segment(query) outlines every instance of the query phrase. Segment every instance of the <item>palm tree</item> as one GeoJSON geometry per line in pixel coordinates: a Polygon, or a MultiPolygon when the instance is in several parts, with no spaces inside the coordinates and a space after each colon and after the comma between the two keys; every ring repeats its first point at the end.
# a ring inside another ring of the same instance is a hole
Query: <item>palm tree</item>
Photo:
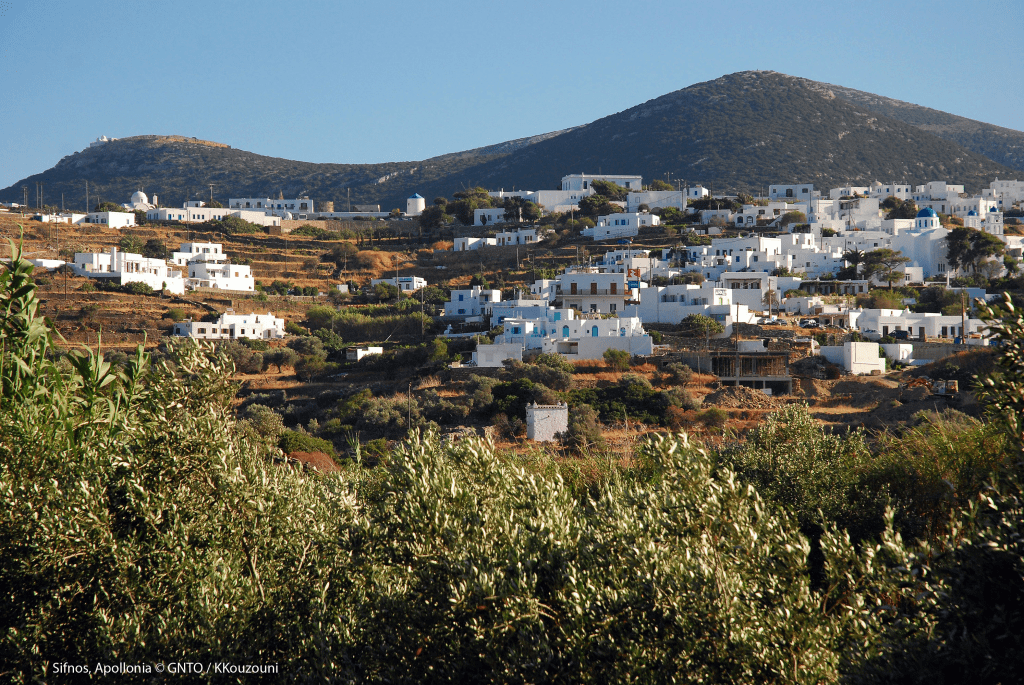
{"type": "Polygon", "coordinates": [[[865,258],[865,252],[855,249],[853,250],[847,250],[843,255],[843,259],[855,268],[855,275],[860,264],[864,262],[865,258]]]}

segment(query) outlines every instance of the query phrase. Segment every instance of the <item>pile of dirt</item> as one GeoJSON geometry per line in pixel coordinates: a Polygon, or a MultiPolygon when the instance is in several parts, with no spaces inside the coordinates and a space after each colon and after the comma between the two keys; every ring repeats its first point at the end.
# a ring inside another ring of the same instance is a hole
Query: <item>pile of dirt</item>
{"type": "Polygon", "coordinates": [[[305,467],[323,473],[328,473],[340,471],[340,469],[330,456],[321,452],[292,452],[287,455],[289,459],[299,463],[305,467]]]}
{"type": "Polygon", "coordinates": [[[832,378],[836,378],[840,375],[838,367],[820,355],[814,355],[801,358],[795,361],[790,364],[790,373],[795,376],[800,376],[814,378],[822,380],[832,378]]]}
{"type": "Polygon", "coordinates": [[[850,377],[835,383],[830,391],[833,398],[845,398],[845,403],[852,407],[865,407],[891,400],[899,400],[901,396],[900,384],[888,379],[876,377],[850,377]]]}
{"type": "Polygon", "coordinates": [[[785,400],[768,395],[761,391],[743,386],[728,386],[708,395],[704,399],[704,404],[725,408],[760,409],[772,409],[781,407],[786,404],[785,400]]]}

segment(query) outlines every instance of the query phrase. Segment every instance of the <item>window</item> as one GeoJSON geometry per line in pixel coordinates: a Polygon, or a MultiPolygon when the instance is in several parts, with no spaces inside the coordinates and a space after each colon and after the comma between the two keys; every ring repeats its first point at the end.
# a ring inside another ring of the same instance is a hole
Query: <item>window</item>
{"type": "Polygon", "coordinates": [[[609,306],[609,311],[611,312],[615,312],[617,307],[616,303],[611,303],[609,306]]]}
{"type": "Polygon", "coordinates": [[[457,301],[464,301],[464,296],[463,294],[459,294],[459,300],[457,301]]]}
{"type": "Polygon", "coordinates": [[[566,325],[562,327],[562,337],[568,337],[569,335],[569,327],[566,325]]]}

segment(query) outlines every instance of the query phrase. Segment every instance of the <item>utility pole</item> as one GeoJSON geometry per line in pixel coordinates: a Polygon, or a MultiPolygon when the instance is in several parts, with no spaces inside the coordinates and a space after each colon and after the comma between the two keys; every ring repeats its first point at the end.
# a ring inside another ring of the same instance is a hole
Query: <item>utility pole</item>
{"type": "Polygon", "coordinates": [[[24,199],[22,206],[22,212],[23,214],[27,206],[28,198],[27,190],[28,190],[27,186],[22,186],[24,199]]]}
{"type": "Polygon", "coordinates": [[[210,199],[212,205],[213,199],[213,189],[215,184],[208,184],[210,189],[210,199]]]}
{"type": "Polygon", "coordinates": [[[963,289],[961,292],[962,318],[961,335],[963,345],[967,345],[967,328],[966,305],[966,293],[963,289]]]}
{"type": "Polygon", "coordinates": [[[85,209],[86,213],[90,213],[89,196],[89,187],[88,180],[85,181],[86,199],[86,204],[85,209]]]}

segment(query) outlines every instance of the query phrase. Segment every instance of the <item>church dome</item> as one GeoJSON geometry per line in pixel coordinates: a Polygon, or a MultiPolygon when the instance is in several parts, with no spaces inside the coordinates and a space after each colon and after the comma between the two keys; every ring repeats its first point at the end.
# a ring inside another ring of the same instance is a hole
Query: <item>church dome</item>
{"type": "Polygon", "coordinates": [[[978,216],[977,212],[974,210],[970,210],[967,215],[968,217],[973,216],[978,216]]]}
{"type": "Polygon", "coordinates": [[[997,209],[995,207],[991,207],[989,211],[992,212],[997,212],[997,209]]]}
{"type": "Polygon", "coordinates": [[[926,207],[917,213],[917,218],[936,218],[937,216],[936,212],[930,207],[926,207]]]}
{"type": "Polygon", "coordinates": [[[148,204],[148,197],[143,191],[137,191],[131,195],[131,204],[148,204]]]}

